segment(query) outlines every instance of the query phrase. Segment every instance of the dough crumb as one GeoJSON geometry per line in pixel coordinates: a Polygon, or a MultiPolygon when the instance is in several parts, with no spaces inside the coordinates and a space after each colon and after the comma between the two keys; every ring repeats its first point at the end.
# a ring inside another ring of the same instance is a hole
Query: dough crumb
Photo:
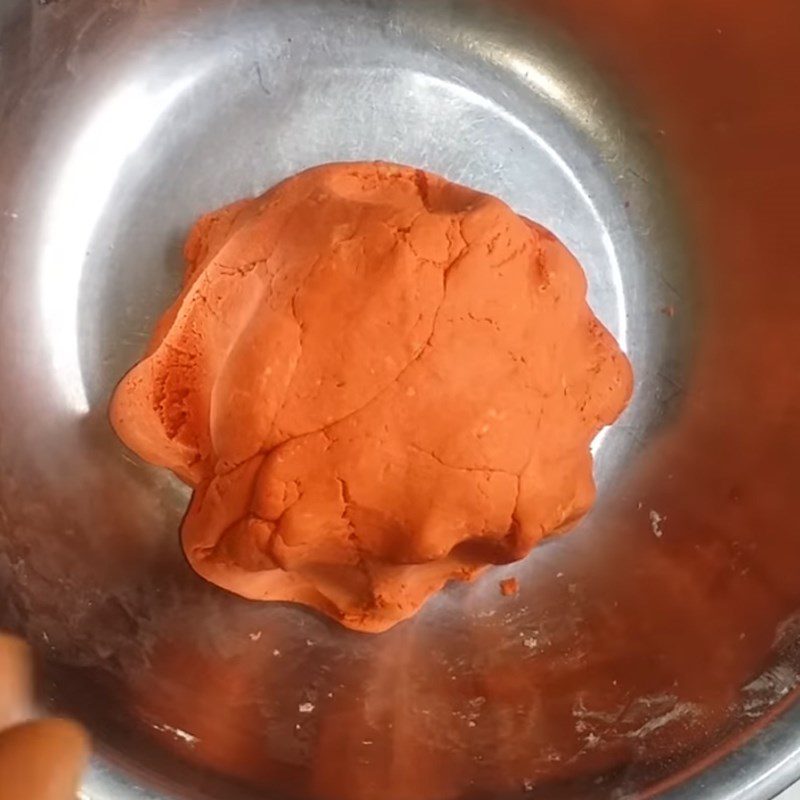
{"type": "Polygon", "coordinates": [[[506,597],[515,596],[519,590],[519,581],[513,577],[501,581],[499,585],[501,594],[506,597]]]}

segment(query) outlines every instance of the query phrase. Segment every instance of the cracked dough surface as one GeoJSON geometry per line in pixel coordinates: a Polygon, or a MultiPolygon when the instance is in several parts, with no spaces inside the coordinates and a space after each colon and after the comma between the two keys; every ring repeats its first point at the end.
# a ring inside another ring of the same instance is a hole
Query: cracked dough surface
{"type": "Polygon", "coordinates": [[[569,527],[588,511],[594,497],[590,443],[600,428],[614,422],[631,395],[630,363],[587,306],[585,274],[566,248],[545,229],[519,216],[499,200],[418,170],[380,162],[324,165],[292,177],[260,197],[235,203],[200,219],[187,239],[184,290],[159,322],[146,357],[122,380],[111,403],[111,421],[122,440],[146,460],[171,469],[196,490],[182,528],[183,549],[195,570],[211,582],[251,599],[304,602],[356,630],[381,631],[412,615],[449,580],[469,580],[488,565],[521,559],[540,539],[569,527]]]}

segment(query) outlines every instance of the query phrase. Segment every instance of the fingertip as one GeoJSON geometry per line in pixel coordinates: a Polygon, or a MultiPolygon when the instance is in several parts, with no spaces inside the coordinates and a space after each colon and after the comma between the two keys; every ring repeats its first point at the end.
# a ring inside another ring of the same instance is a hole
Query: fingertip
{"type": "Polygon", "coordinates": [[[0,632],[0,730],[19,723],[30,716],[33,692],[33,667],[31,651],[27,644],[19,638],[0,632]]]}
{"type": "Polygon", "coordinates": [[[70,720],[55,718],[23,723],[0,734],[0,800],[17,800],[24,797],[39,800],[73,800],[79,786],[82,773],[86,766],[89,754],[89,738],[82,726],[70,720]]]}

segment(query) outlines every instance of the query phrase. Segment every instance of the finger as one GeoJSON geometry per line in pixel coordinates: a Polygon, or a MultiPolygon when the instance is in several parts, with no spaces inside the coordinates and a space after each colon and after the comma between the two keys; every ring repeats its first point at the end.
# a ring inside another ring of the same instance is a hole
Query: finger
{"type": "Polygon", "coordinates": [[[0,730],[19,723],[30,716],[32,700],[32,662],[30,650],[24,642],[15,637],[0,633],[0,730]]]}
{"type": "Polygon", "coordinates": [[[77,723],[60,719],[46,719],[21,724],[0,734],[0,800],[74,800],[88,758],[89,746],[88,736],[77,723]]]}

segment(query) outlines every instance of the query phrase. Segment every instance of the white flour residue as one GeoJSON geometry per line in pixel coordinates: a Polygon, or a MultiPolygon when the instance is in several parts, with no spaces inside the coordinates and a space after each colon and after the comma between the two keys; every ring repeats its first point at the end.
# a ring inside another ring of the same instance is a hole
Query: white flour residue
{"type": "Polygon", "coordinates": [[[619,707],[612,711],[603,711],[586,708],[584,697],[578,697],[573,705],[572,713],[575,720],[575,730],[583,739],[582,753],[596,748],[602,742],[602,735],[610,731],[613,724],[619,720],[624,708],[619,707]]]}
{"type": "Polygon", "coordinates": [[[651,509],[649,513],[650,524],[652,532],[657,538],[661,538],[663,535],[663,530],[662,525],[667,519],[667,515],[662,515],[654,509],[651,509]]]}
{"type": "Polygon", "coordinates": [[[680,721],[686,721],[689,719],[695,719],[699,716],[701,709],[697,704],[689,702],[677,703],[672,710],[653,718],[634,731],[631,731],[625,734],[625,738],[643,738],[653,733],[670,724],[680,721]]]}
{"type": "Polygon", "coordinates": [[[644,738],[669,725],[680,721],[685,722],[698,717],[702,708],[693,702],[679,702],[677,696],[669,694],[658,694],[639,698],[629,705],[607,710],[587,709],[583,698],[578,698],[573,707],[576,732],[585,736],[585,749],[591,749],[597,746],[603,738],[614,738],[639,739],[644,738]],[[632,725],[638,726],[631,729],[632,725]]]}
{"type": "Polygon", "coordinates": [[[623,710],[621,707],[613,711],[604,711],[587,709],[583,697],[579,697],[575,702],[573,706],[573,717],[577,720],[576,725],[576,731],[581,732],[588,730],[592,724],[597,723],[604,725],[611,725],[619,719],[623,710]]]}
{"type": "MultiPolygon", "coordinates": [[[[467,701],[467,706],[465,710],[455,710],[451,712],[453,716],[466,722],[468,728],[475,728],[478,723],[482,709],[486,702],[486,697],[478,696],[467,701]]],[[[422,713],[426,715],[430,713],[428,710],[422,710],[422,713]]]]}
{"type": "Polygon", "coordinates": [[[772,647],[775,650],[791,645],[800,640],[800,613],[796,613],[783,621],[777,626],[773,642],[772,647]]]}
{"type": "Polygon", "coordinates": [[[800,685],[800,677],[796,670],[786,665],[778,665],[767,671],[742,689],[742,708],[744,715],[750,718],[756,718],[761,716],[772,706],[778,702],[800,685]]]}
{"type": "Polygon", "coordinates": [[[636,700],[636,704],[647,708],[651,708],[655,706],[665,706],[674,707],[678,702],[678,698],[676,695],[667,693],[663,693],[640,697],[636,700]]]}
{"type": "Polygon", "coordinates": [[[587,750],[594,749],[599,744],[601,740],[599,736],[593,733],[589,733],[586,737],[585,742],[585,749],[587,750]]]}

